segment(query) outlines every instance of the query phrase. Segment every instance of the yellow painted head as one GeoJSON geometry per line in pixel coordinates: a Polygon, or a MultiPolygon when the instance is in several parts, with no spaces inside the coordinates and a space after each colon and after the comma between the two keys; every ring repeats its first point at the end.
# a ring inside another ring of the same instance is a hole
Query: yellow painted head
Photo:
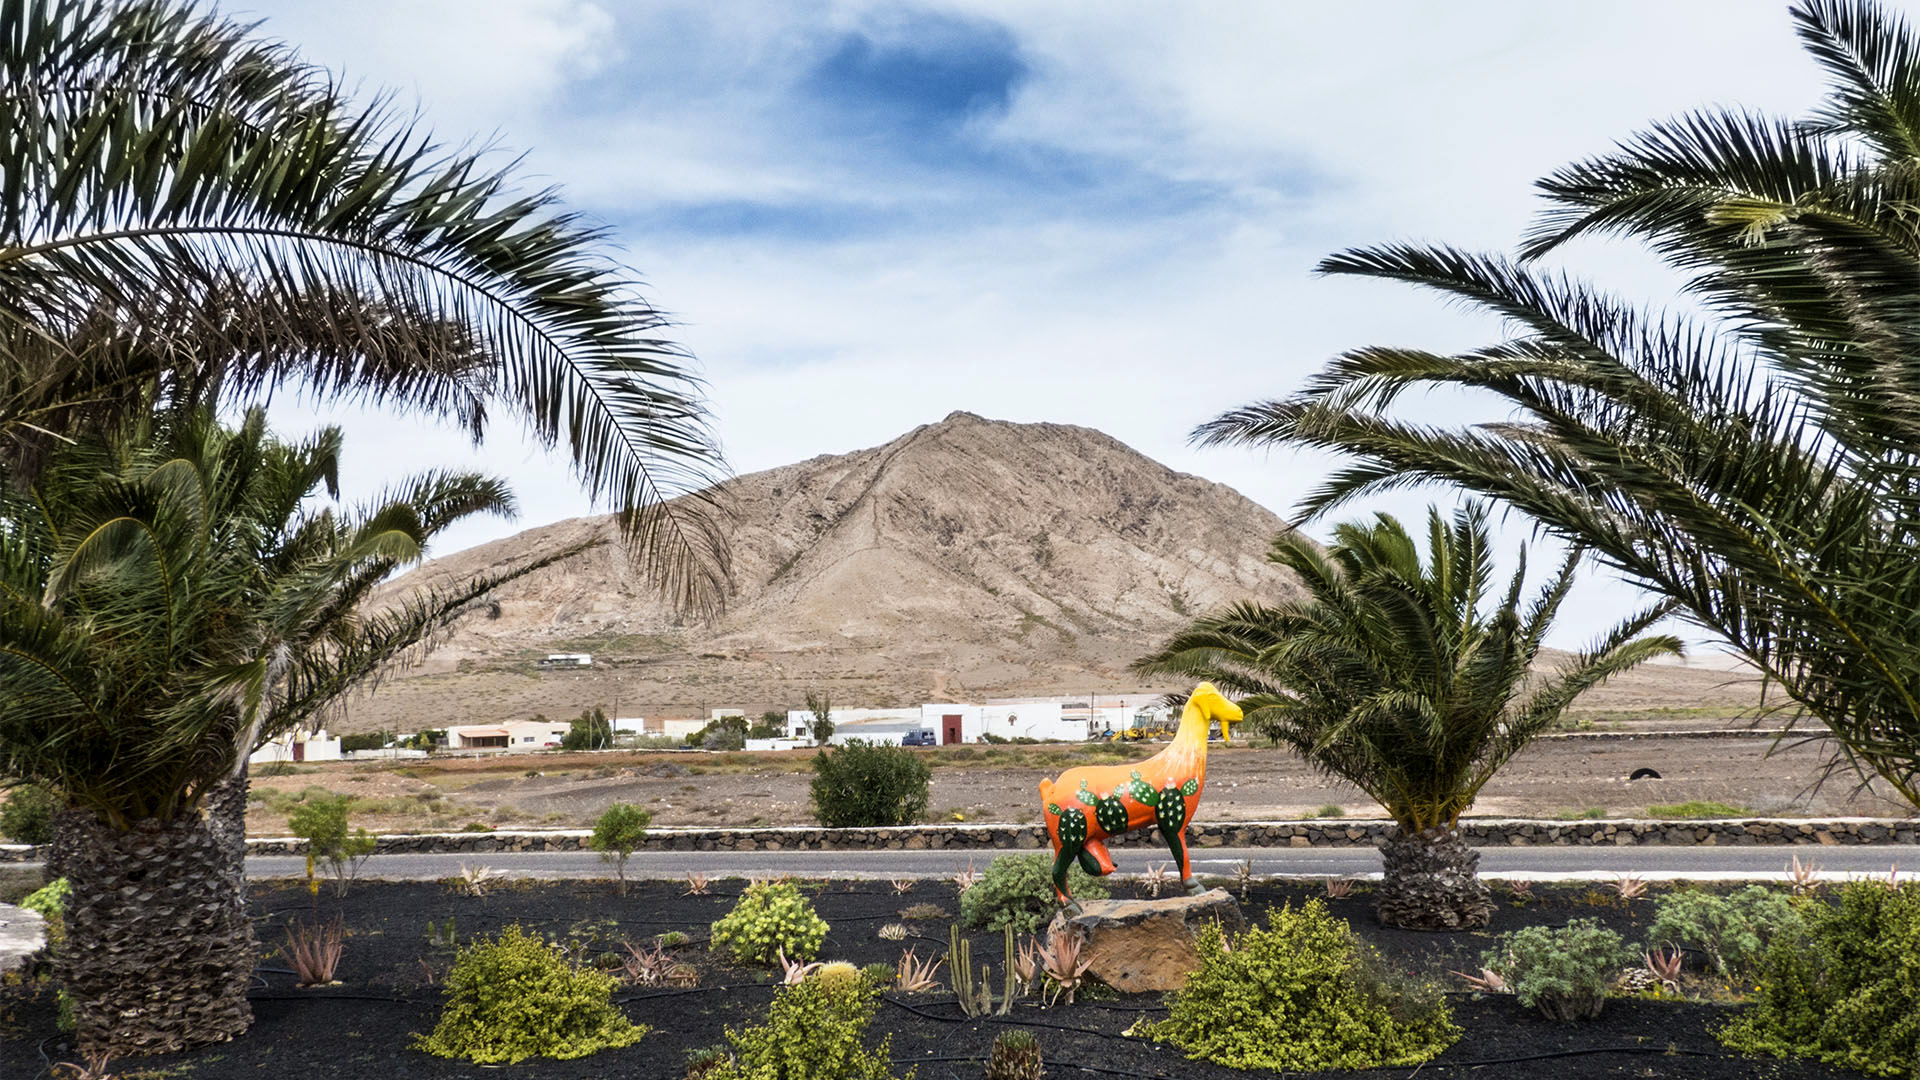
{"type": "Polygon", "coordinates": [[[1188,707],[1199,710],[1206,717],[1219,722],[1223,741],[1231,741],[1230,725],[1244,720],[1242,710],[1226,698],[1208,681],[1197,685],[1188,697],[1188,707]]]}

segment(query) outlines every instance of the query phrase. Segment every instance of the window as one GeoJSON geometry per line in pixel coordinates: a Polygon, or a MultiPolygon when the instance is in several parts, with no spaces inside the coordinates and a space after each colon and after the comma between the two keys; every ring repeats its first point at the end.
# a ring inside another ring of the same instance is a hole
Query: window
{"type": "Polygon", "coordinates": [[[523,743],[531,743],[535,741],[535,736],[527,736],[522,738],[523,743]]]}

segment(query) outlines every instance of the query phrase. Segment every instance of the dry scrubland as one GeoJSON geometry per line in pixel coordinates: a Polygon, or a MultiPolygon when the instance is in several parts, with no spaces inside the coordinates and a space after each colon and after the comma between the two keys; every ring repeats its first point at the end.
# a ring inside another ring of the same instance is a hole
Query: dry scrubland
{"type": "MultiPolygon", "coordinates": [[[[608,804],[619,800],[648,807],[657,825],[812,825],[808,793],[812,750],[773,754],[637,753],[546,754],[379,765],[349,763],[299,766],[290,774],[256,776],[248,830],[255,835],[284,835],[286,813],[303,790],[316,787],[355,796],[355,821],[383,831],[456,830],[475,822],[498,827],[585,827],[608,804]]],[[[1648,807],[1711,801],[1770,816],[1845,815],[1907,816],[1911,807],[1858,790],[1845,776],[1816,791],[1808,787],[1826,755],[1814,746],[1786,747],[1768,757],[1765,738],[1548,738],[1528,749],[1485,789],[1474,811],[1478,816],[1645,816],[1648,807]],[[1656,767],[1663,779],[1628,781],[1630,772],[1644,766],[1656,767]]],[[[1085,761],[1119,761],[1152,753],[1151,748],[1098,745],[946,747],[918,751],[934,766],[929,812],[937,821],[1022,822],[1037,820],[1037,777],[1085,761]]],[[[1314,774],[1287,749],[1215,746],[1203,820],[1283,819],[1335,813],[1353,817],[1378,816],[1377,807],[1355,788],[1314,774]]]]}

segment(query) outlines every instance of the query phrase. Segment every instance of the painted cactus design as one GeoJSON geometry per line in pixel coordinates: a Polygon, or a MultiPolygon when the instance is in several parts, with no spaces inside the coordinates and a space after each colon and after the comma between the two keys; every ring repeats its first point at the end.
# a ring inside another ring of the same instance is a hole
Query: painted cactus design
{"type": "Polygon", "coordinates": [[[1094,806],[1096,823],[1109,835],[1118,835],[1127,831],[1129,818],[1127,810],[1119,793],[1115,792],[1097,800],[1094,806]]]}
{"type": "Polygon", "coordinates": [[[1063,845],[1069,845],[1077,849],[1084,845],[1089,836],[1086,816],[1083,811],[1076,808],[1068,807],[1060,809],[1058,816],[1058,834],[1063,845]]]}
{"type": "Polygon", "coordinates": [[[1185,827],[1186,809],[1181,787],[1170,781],[1158,794],[1158,803],[1156,808],[1157,824],[1162,831],[1169,835],[1178,835],[1185,827]]]}
{"type": "Polygon", "coordinates": [[[1140,770],[1133,770],[1128,785],[1128,791],[1137,802],[1150,807],[1156,806],[1159,801],[1159,796],[1152,786],[1143,779],[1140,770]]]}

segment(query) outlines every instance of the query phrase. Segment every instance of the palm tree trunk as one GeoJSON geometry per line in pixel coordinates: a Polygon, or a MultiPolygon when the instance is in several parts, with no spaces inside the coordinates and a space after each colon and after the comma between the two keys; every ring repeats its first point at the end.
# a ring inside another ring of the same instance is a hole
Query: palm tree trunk
{"type": "Polygon", "coordinates": [[[253,1020],[247,996],[254,962],[254,941],[219,828],[198,812],[169,823],[146,819],[123,831],[90,813],[76,813],[71,820],[73,844],[65,853],[64,868],[72,889],[67,909],[67,940],[56,962],[56,973],[74,1004],[76,1042],[81,1053],[129,1054],[167,1052],[232,1038],[244,1032],[253,1020]]]}
{"type": "Polygon", "coordinates": [[[221,782],[208,790],[201,803],[209,827],[222,854],[222,868],[244,907],[245,897],[246,810],[250,780],[244,760],[238,775],[221,782]]]}
{"type": "Polygon", "coordinates": [[[1381,843],[1385,877],[1376,902],[1376,913],[1384,925],[1417,930],[1451,930],[1484,926],[1489,922],[1494,906],[1489,891],[1477,876],[1478,852],[1465,844],[1454,827],[1436,827],[1410,834],[1402,827],[1381,843]]]}

